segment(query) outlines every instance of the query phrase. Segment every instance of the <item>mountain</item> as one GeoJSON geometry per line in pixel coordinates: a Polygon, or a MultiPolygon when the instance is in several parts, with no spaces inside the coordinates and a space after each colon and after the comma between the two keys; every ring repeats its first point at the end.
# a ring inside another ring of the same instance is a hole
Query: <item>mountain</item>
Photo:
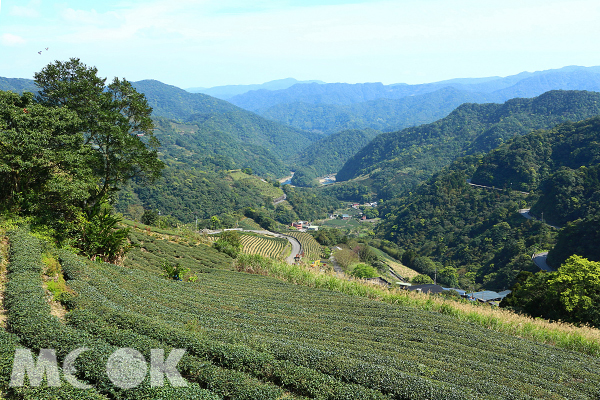
{"type": "Polygon", "coordinates": [[[230,102],[245,109],[261,113],[278,104],[302,103],[315,104],[333,104],[344,105],[382,99],[398,99],[410,96],[415,96],[433,92],[446,87],[452,87],[461,91],[495,94],[498,101],[505,101],[510,98],[516,97],[525,90],[531,96],[535,96],[550,90],[560,89],[567,90],[595,90],[597,83],[597,75],[600,75],[600,67],[588,67],[570,66],[559,69],[522,73],[502,78],[496,77],[473,79],[455,79],[437,82],[411,85],[405,84],[384,85],[380,83],[360,83],[356,84],[336,83],[294,85],[286,89],[278,90],[258,90],[235,96],[229,99],[230,102]],[[586,87],[586,80],[592,78],[591,87],[586,87]]]}
{"type": "Polygon", "coordinates": [[[261,84],[243,85],[231,85],[219,86],[208,88],[204,88],[198,87],[185,89],[189,92],[194,93],[202,93],[221,99],[226,100],[234,96],[246,93],[246,92],[254,90],[277,90],[286,89],[296,84],[316,83],[323,84],[324,82],[315,80],[303,81],[299,81],[293,78],[287,78],[285,79],[275,80],[261,84]]]}
{"type": "Polygon", "coordinates": [[[29,79],[13,78],[8,78],[0,77],[0,90],[5,91],[13,91],[19,93],[26,91],[32,92],[36,92],[37,88],[34,83],[34,81],[29,79]]]}
{"type": "Polygon", "coordinates": [[[447,115],[453,108],[464,102],[484,103],[489,102],[501,103],[515,97],[534,97],[551,90],[584,90],[595,91],[600,90],[600,67],[586,67],[571,66],[558,69],[533,72],[526,72],[502,78],[494,77],[471,79],[458,79],[415,85],[400,84],[384,85],[380,83],[346,84],[341,83],[333,84],[293,86],[287,89],[271,91],[267,90],[252,91],[229,99],[233,104],[258,113],[264,117],[285,123],[296,128],[328,133],[345,129],[370,128],[385,131],[392,131],[419,124],[432,122],[447,115]],[[428,95],[443,90],[440,95],[428,95]]]}
{"type": "Polygon", "coordinates": [[[377,230],[379,236],[395,242],[417,255],[417,259],[405,258],[410,267],[433,276],[435,263],[439,263],[438,273],[443,266],[451,265],[459,275],[463,287],[476,284],[495,291],[511,288],[521,271],[535,272],[539,269],[531,261],[531,255],[543,249],[551,249],[548,260],[555,269],[570,256],[576,254],[600,262],[598,219],[600,215],[600,116],[574,123],[568,122],[547,130],[537,130],[525,135],[516,137],[484,156],[473,155],[460,158],[427,180],[409,195],[400,196],[384,204],[379,214],[387,216],[377,230]],[[542,218],[547,222],[568,226],[557,235],[556,231],[541,222],[542,218]],[[529,207],[537,220],[523,218],[517,210],[529,207]],[[490,187],[473,186],[467,183],[469,179],[473,183],[490,187]]]}
{"type": "Polygon", "coordinates": [[[189,93],[181,89],[152,80],[133,82],[134,87],[139,91],[145,94],[149,104],[153,109],[153,116],[175,119],[188,124],[199,126],[198,132],[210,131],[216,134],[230,135],[233,140],[247,144],[263,147],[281,160],[288,158],[317,139],[319,135],[288,127],[280,123],[267,120],[255,114],[242,109],[222,100],[206,95],[198,93],[189,93]]]}
{"type": "Polygon", "coordinates": [[[580,91],[551,91],[532,99],[517,98],[502,104],[463,104],[446,117],[433,123],[379,135],[370,143],[354,155],[339,171],[337,177],[338,181],[348,180],[363,175],[369,175],[379,196],[390,198],[399,193],[413,188],[456,158],[464,154],[472,154],[491,150],[514,136],[525,134],[535,129],[549,128],[561,122],[582,120],[600,114],[600,93],[580,91]]]}
{"type": "Polygon", "coordinates": [[[350,129],[364,129],[368,128],[386,132],[395,131],[408,127],[435,121],[444,117],[461,104],[469,102],[478,103],[496,100],[492,95],[462,91],[452,87],[445,87],[433,92],[396,99],[379,99],[345,105],[330,104],[288,103],[281,103],[261,112],[261,116],[299,129],[327,134],[350,129]]]}
{"type": "Polygon", "coordinates": [[[369,143],[373,138],[377,136],[380,132],[370,129],[362,130],[348,130],[339,132],[325,137],[320,140],[313,143],[304,149],[291,160],[291,164],[296,171],[293,182],[296,185],[300,185],[298,181],[298,175],[307,175],[308,177],[304,179],[309,181],[328,174],[336,172],[351,157],[360,149],[369,143]]]}

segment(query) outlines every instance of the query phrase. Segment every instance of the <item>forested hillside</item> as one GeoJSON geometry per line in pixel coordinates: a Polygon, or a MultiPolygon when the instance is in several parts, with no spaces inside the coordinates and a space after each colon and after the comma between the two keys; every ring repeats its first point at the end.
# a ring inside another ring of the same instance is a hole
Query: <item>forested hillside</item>
{"type": "Polygon", "coordinates": [[[407,256],[407,261],[416,269],[431,275],[437,261],[439,270],[445,267],[453,266],[464,288],[473,283],[500,290],[510,288],[521,270],[537,271],[529,256],[537,251],[552,248],[557,241],[556,251],[551,251],[549,260],[556,269],[570,256],[576,254],[598,262],[597,243],[600,239],[597,228],[589,229],[591,221],[596,221],[599,214],[600,185],[598,179],[599,162],[600,118],[596,117],[577,123],[566,123],[550,130],[536,131],[521,137],[517,137],[486,156],[468,156],[457,160],[423,184],[412,195],[400,197],[386,203],[380,212],[387,216],[377,232],[414,252],[413,260],[407,256]],[[543,212],[544,221],[563,224],[570,222],[572,226],[556,235],[556,230],[541,222],[543,212]],[[532,204],[531,211],[539,220],[524,219],[517,211],[532,204]],[[491,186],[486,188],[469,185],[466,180],[471,179],[475,183],[491,186]],[[586,231],[575,227],[580,225],[588,227],[586,231]]]}
{"type": "Polygon", "coordinates": [[[32,92],[36,92],[37,88],[34,83],[34,81],[30,79],[14,78],[8,78],[0,77],[0,91],[13,91],[17,93],[21,93],[25,91],[32,92]]]}
{"type": "Polygon", "coordinates": [[[600,94],[595,92],[575,91],[551,91],[532,99],[512,99],[503,104],[465,104],[459,107],[447,117],[434,123],[380,135],[349,160],[338,173],[338,180],[346,180],[369,173],[373,181],[373,186],[381,197],[390,198],[397,194],[410,190],[456,158],[462,155],[489,151],[515,136],[522,135],[536,129],[546,129],[565,121],[577,121],[600,114],[600,94]]]}
{"type": "Polygon", "coordinates": [[[247,144],[263,147],[281,160],[285,160],[320,137],[319,135],[288,127],[279,123],[267,120],[255,114],[242,109],[224,101],[199,93],[190,93],[176,87],[167,85],[157,81],[142,81],[134,83],[135,88],[146,95],[149,104],[153,109],[153,116],[174,119],[184,123],[196,125],[198,134],[205,132],[228,135],[230,139],[247,144]]]}
{"type": "Polygon", "coordinates": [[[305,175],[307,180],[313,180],[318,177],[335,172],[351,157],[360,149],[369,143],[369,142],[380,133],[374,130],[366,129],[362,130],[351,130],[343,131],[327,136],[305,148],[292,159],[291,164],[296,172],[294,176],[297,180],[299,175],[305,175]]]}

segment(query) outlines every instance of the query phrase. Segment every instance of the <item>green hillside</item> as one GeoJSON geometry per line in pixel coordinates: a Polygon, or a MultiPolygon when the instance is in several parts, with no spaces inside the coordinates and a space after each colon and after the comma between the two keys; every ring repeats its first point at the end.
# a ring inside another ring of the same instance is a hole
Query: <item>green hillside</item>
{"type": "Polygon", "coordinates": [[[379,214],[387,216],[378,229],[379,234],[414,252],[417,257],[411,266],[420,272],[432,275],[436,262],[439,269],[450,266],[457,270],[463,288],[476,285],[499,290],[510,288],[522,270],[534,272],[539,269],[530,261],[531,254],[557,246],[557,251],[550,251],[549,262],[557,269],[570,255],[577,254],[595,261],[600,261],[597,249],[598,233],[593,223],[599,215],[600,186],[598,176],[600,159],[597,144],[600,140],[600,118],[596,117],[576,123],[562,124],[551,130],[534,132],[514,139],[483,157],[470,156],[458,159],[447,168],[436,174],[408,196],[401,196],[385,204],[379,214]],[[544,221],[562,225],[570,222],[576,225],[557,234],[556,230],[540,222],[543,214],[544,221]],[[518,210],[529,207],[538,220],[526,219],[519,215],[518,210]],[[472,178],[471,182],[489,187],[470,186],[466,181],[472,178]],[[587,226],[587,230],[575,228],[580,224],[587,226]]]}
{"type": "Polygon", "coordinates": [[[463,104],[445,118],[434,123],[380,135],[362,149],[341,168],[336,178],[341,181],[350,179],[369,173],[380,196],[390,198],[397,194],[411,189],[456,158],[462,155],[489,151],[516,135],[523,135],[535,129],[548,129],[561,122],[582,120],[600,114],[600,94],[594,92],[572,91],[552,91],[531,99],[512,99],[503,104],[463,104]]]}
{"type": "Polygon", "coordinates": [[[237,176],[237,172],[209,169],[202,165],[189,165],[183,162],[169,163],[163,173],[163,177],[154,184],[148,184],[144,185],[133,182],[126,186],[116,197],[116,202],[115,206],[118,211],[133,219],[139,220],[140,216],[134,213],[141,207],[148,210],[158,210],[163,215],[170,215],[183,222],[188,223],[194,221],[195,217],[202,219],[207,219],[217,215],[241,213],[243,209],[248,207],[257,208],[264,207],[273,208],[273,201],[283,195],[283,191],[258,177],[245,174],[243,179],[237,176]]]}
{"type": "Polygon", "coordinates": [[[277,122],[267,120],[251,112],[242,109],[227,102],[199,93],[190,93],[176,87],[164,84],[157,81],[140,81],[134,83],[134,87],[139,91],[145,94],[149,104],[153,109],[153,116],[177,120],[188,124],[197,125],[199,132],[209,132],[216,135],[223,134],[228,135],[229,139],[251,145],[260,146],[271,152],[280,159],[284,160],[317,139],[319,135],[288,127],[277,122]]]}
{"type": "Polygon", "coordinates": [[[362,130],[349,130],[336,133],[325,137],[315,142],[297,154],[291,161],[292,166],[296,172],[292,181],[293,184],[303,186],[298,180],[300,175],[305,175],[304,181],[309,181],[328,174],[333,173],[340,169],[349,158],[366,145],[375,137],[380,133],[370,129],[362,130]]]}
{"type": "Polygon", "coordinates": [[[15,78],[8,78],[0,77],[0,90],[5,91],[13,91],[17,93],[21,93],[25,91],[34,92],[38,90],[38,89],[35,85],[33,80],[29,79],[15,78]]]}
{"type": "Polygon", "coordinates": [[[157,119],[155,123],[156,127],[155,133],[161,144],[160,150],[162,159],[166,161],[174,161],[173,167],[177,168],[178,161],[187,165],[204,165],[208,168],[223,169],[250,168],[259,175],[277,177],[283,176],[290,171],[277,155],[261,146],[237,140],[229,130],[218,129],[199,123],[179,123],[171,120],[157,119]]]}
{"type": "MultiPolygon", "coordinates": [[[[38,389],[38,393],[54,393],[61,398],[87,398],[140,399],[144,398],[251,399],[317,398],[322,399],[416,399],[591,398],[597,395],[600,381],[596,371],[600,365],[597,358],[538,344],[460,321],[452,316],[284,282],[273,278],[233,271],[225,258],[207,247],[172,243],[142,236],[137,238],[145,249],[132,255],[126,268],[109,264],[93,263],[65,252],[60,253],[62,268],[73,295],[65,297],[71,309],[61,322],[52,316],[40,287],[42,280],[41,251],[36,239],[21,231],[10,235],[12,261],[8,273],[7,306],[12,335],[3,331],[2,354],[10,355],[19,344],[35,350],[42,348],[55,348],[60,362],[70,350],[84,345],[90,349],[78,357],[76,378],[93,386],[86,393],[67,387],[56,389],[38,389]],[[165,357],[174,349],[186,349],[176,367],[188,387],[150,387],[147,375],[140,385],[130,389],[120,389],[110,382],[104,373],[107,358],[119,348],[136,349],[148,360],[152,349],[164,349],[165,357]],[[166,254],[195,261],[190,273],[199,278],[194,282],[176,281],[160,276],[159,262],[166,254]]],[[[16,398],[30,398],[35,389],[9,389],[3,372],[2,388],[16,398]]]]}

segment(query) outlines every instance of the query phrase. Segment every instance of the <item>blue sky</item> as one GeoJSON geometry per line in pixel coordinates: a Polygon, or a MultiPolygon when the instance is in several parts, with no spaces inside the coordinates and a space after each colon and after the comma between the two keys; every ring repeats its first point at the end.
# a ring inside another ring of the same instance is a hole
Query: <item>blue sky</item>
{"type": "Polygon", "coordinates": [[[329,82],[345,82],[422,83],[454,78],[501,76],[573,65],[591,66],[600,65],[600,2],[596,0],[407,0],[385,1],[335,0],[193,0],[58,0],[0,0],[0,77],[29,78],[49,62],[77,57],[87,64],[97,66],[102,77],[120,76],[129,80],[154,79],[184,88],[201,86],[206,87],[229,84],[249,84],[290,77],[302,80],[317,79],[329,82]]]}

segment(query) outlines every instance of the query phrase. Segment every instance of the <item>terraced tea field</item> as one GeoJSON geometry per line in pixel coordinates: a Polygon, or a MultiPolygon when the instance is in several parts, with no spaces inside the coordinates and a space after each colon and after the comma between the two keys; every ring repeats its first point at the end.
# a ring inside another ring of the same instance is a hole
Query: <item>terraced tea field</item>
{"type": "Polygon", "coordinates": [[[33,349],[56,348],[60,361],[68,351],[83,345],[91,349],[77,363],[78,377],[95,387],[84,394],[90,398],[109,398],[296,399],[591,399],[600,396],[600,359],[498,333],[443,315],[319,289],[290,284],[268,277],[236,272],[231,269],[230,261],[207,248],[156,243],[155,252],[137,250],[146,256],[130,259],[126,268],[108,264],[93,263],[68,253],[61,253],[62,266],[69,285],[77,294],[69,303],[73,309],[67,314],[64,325],[50,316],[40,287],[39,246],[29,235],[11,236],[12,249],[8,293],[9,323],[16,334],[3,342],[9,350],[19,343],[33,349]],[[172,348],[186,348],[186,353],[177,366],[188,383],[188,388],[150,387],[146,380],[136,389],[117,390],[100,374],[100,368],[115,348],[135,348],[148,358],[150,349],[163,347],[167,355],[172,348]],[[161,277],[154,266],[144,265],[153,256],[167,254],[192,264],[197,259],[197,282],[178,282],[161,277]],[[22,273],[28,277],[27,281],[19,280],[22,273]]]}
{"type": "Polygon", "coordinates": [[[266,257],[279,259],[283,257],[286,249],[291,247],[286,239],[246,234],[241,235],[242,252],[246,254],[258,254],[266,257]]]}
{"type": "Polygon", "coordinates": [[[303,232],[292,232],[286,232],[285,235],[293,237],[297,239],[300,243],[304,252],[304,259],[313,261],[322,258],[322,250],[320,244],[315,240],[313,236],[307,233],[303,232]]]}

